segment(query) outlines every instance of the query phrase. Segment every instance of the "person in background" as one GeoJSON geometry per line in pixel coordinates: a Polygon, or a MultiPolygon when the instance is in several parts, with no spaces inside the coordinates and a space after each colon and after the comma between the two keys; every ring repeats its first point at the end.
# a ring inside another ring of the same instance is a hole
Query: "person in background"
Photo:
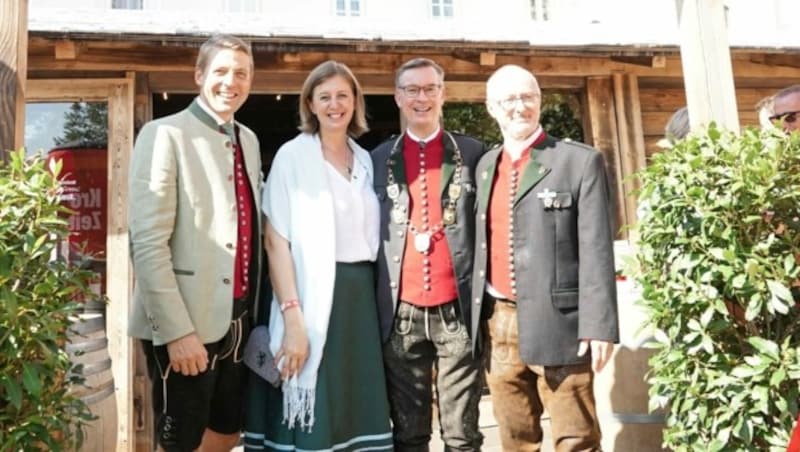
{"type": "Polygon", "coordinates": [[[249,95],[253,74],[253,61],[250,46],[237,37],[216,34],[201,45],[195,69],[195,80],[201,92],[188,108],[176,114],[150,122],[143,127],[135,143],[130,172],[130,250],[136,281],[129,335],[142,339],[153,388],[152,396],[155,419],[155,437],[162,451],[228,451],[238,443],[242,426],[243,389],[247,373],[241,361],[242,344],[249,334],[253,302],[258,296],[261,267],[259,230],[260,170],[259,143],[254,133],[233,118],[249,95]]]}
{"type": "Polygon", "coordinates": [[[774,110],[773,115],[769,117],[773,124],[782,128],[785,132],[789,133],[800,129],[800,121],[798,121],[798,115],[800,115],[800,84],[787,87],[777,92],[774,96],[774,110]]]}
{"type": "Polygon", "coordinates": [[[304,82],[300,98],[301,133],[278,149],[264,189],[262,209],[265,215],[265,240],[274,295],[269,306],[270,347],[283,378],[282,388],[274,388],[264,380],[252,378],[248,384],[245,436],[245,450],[390,450],[392,439],[375,299],[374,264],[379,247],[378,231],[379,219],[378,202],[372,187],[373,169],[369,154],[353,140],[367,130],[364,99],[360,85],[348,67],[335,61],[327,61],[314,68],[304,82]]]}
{"type": "Polygon", "coordinates": [[[470,291],[474,241],[475,164],[486,149],[480,141],[443,130],[440,124],[445,95],[444,70],[431,59],[417,58],[404,63],[395,74],[395,99],[406,125],[405,133],[378,146],[371,154],[376,173],[375,188],[381,202],[381,246],[378,261],[377,295],[384,343],[384,356],[394,433],[395,449],[399,451],[427,451],[431,435],[433,369],[436,369],[436,388],[441,436],[447,451],[479,451],[483,438],[478,427],[478,407],[481,389],[480,360],[472,356],[469,337],[470,291]]]}
{"type": "Polygon", "coordinates": [[[558,451],[601,451],[601,434],[595,406],[592,378],[608,363],[619,336],[609,190],[602,153],[587,146],[547,135],[539,124],[541,93],[536,77],[522,67],[507,64],[496,71],[487,81],[487,109],[499,126],[505,142],[482,157],[477,168],[478,192],[476,222],[476,247],[473,282],[472,333],[477,351],[483,328],[488,367],[487,378],[504,451],[535,451],[541,448],[543,432],[540,423],[544,409],[549,413],[553,443],[558,451]]]}
{"type": "Polygon", "coordinates": [[[665,127],[665,138],[672,143],[673,143],[686,137],[689,133],[691,129],[690,128],[689,115],[688,108],[684,106],[674,112],[665,127]]]}
{"type": "Polygon", "coordinates": [[[755,109],[758,115],[759,120],[759,124],[762,129],[770,129],[775,126],[770,118],[774,115],[774,94],[761,99],[755,106],[755,109]]]}

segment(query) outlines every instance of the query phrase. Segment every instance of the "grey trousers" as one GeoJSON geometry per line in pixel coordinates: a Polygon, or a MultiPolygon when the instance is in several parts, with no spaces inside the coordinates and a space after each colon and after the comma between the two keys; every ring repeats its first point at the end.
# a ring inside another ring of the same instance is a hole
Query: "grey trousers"
{"type": "Polygon", "coordinates": [[[401,301],[395,317],[392,334],[384,346],[384,359],[394,433],[395,450],[400,452],[411,451],[427,451],[431,435],[433,369],[436,370],[436,391],[442,440],[447,451],[479,451],[484,439],[478,428],[478,407],[480,399],[482,382],[481,361],[472,357],[470,340],[466,327],[461,320],[457,301],[430,308],[420,307],[401,301]]]}

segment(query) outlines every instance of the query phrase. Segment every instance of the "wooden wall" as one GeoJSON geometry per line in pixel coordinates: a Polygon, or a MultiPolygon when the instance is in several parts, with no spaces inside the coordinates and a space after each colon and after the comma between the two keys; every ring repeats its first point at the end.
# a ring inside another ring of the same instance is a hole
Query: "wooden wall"
{"type": "MultiPolygon", "coordinates": [[[[650,156],[661,149],[656,145],[658,141],[664,137],[665,127],[673,113],[678,109],[686,105],[684,90],[679,80],[640,79],[640,94],[643,130],[646,156],[650,156]]],[[[761,81],[755,80],[741,86],[737,84],[736,93],[739,118],[742,127],[750,126],[759,127],[759,122],[755,105],[762,99],[773,94],[779,89],[794,83],[786,79],[785,84],[777,86],[774,80],[765,79],[761,81]]]]}

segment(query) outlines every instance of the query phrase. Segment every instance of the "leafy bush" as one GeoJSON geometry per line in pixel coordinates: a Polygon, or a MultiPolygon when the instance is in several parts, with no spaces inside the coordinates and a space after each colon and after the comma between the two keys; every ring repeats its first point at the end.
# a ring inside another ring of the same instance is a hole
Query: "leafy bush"
{"type": "Polygon", "coordinates": [[[789,136],[777,131],[745,130],[740,137],[712,126],[703,134],[692,136],[655,155],[646,169],[641,172],[640,217],[636,229],[639,241],[632,273],[642,290],[642,304],[647,311],[657,353],[650,359],[650,409],[667,408],[664,446],[677,451],[784,451],[798,410],[798,380],[800,376],[798,302],[800,246],[800,133],[789,136]]]}
{"type": "MultiPolygon", "coordinates": [[[[89,282],[95,274],[54,258],[57,241],[66,238],[69,233],[66,220],[69,211],[59,203],[59,183],[47,169],[41,156],[26,160],[24,150],[11,153],[9,162],[0,168],[0,451],[59,450],[79,447],[83,439],[80,427],[92,417],[85,403],[70,392],[70,388],[83,382],[64,349],[68,328],[81,306],[80,301],[90,296],[89,282]]],[[[60,165],[56,164],[54,170],[57,175],[60,165]]]]}

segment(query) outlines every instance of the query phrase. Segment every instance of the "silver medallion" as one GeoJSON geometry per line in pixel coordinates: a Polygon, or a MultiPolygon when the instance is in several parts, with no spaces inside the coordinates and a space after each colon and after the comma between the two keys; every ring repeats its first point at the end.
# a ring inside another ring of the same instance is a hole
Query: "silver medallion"
{"type": "Polygon", "coordinates": [[[442,220],[443,224],[448,225],[454,224],[456,219],[456,214],[455,209],[448,207],[443,211],[443,213],[442,220]]]}
{"type": "Polygon", "coordinates": [[[402,208],[396,207],[391,210],[391,214],[392,220],[395,224],[405,224],[407,221],[406,213],[402,208]]]}
{"type": "Polygon", "coordinates": [[[431,242],[431,237],[429,233],[417,233],[414,238],[414,246],[417,251],[421,253],[427,253],[430,248],[431,242]]]}
{"type": "Polygon", "coordinates": [[[450,183],[448,189],[449,198],[452,200],[456,200],[460,197],[461,193],[462,186],[460,184],[454,183],[450,183]]]}
{"type": "Polygon", "coordinates": [[[395,200],[399,197],[400,190],[398,184],[394,183],[396,184],[391,184],[387,186],[387,195],[390,199],[395,200]]]}

